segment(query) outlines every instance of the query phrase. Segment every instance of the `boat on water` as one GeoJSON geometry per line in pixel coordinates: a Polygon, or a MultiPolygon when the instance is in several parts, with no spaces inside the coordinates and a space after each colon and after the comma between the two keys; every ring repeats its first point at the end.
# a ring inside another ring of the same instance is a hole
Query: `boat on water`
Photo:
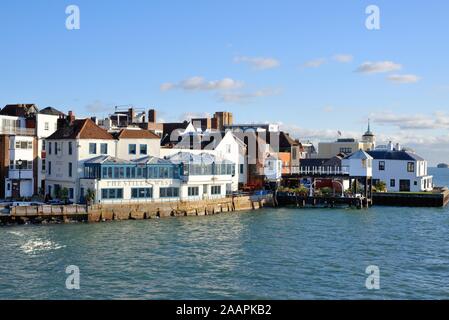
{"type": "Polygon", "coordinates": [[[449,164],[445,163],[440,163],[442,164],[438,164],[437,167],[438,168],[442,168],[446,169],[449,168],[449,164]]]}

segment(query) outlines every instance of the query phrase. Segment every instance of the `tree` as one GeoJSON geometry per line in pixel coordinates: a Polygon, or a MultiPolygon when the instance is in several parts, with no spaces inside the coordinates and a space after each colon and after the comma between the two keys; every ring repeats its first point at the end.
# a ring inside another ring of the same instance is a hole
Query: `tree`
{"type": "Polygon", "coordinates": [[[333,189],[328,187],[323,187],[325,188],[321,188],[320,190],[323,196],[326,197],[330,197],[333,193],[333,189]]]}
{"type": "Polygon", "coordinates": [[[68,188],[64,187],[65,188],[62,188],[60,192],[60,196],[59,198],[64,201],[67,201],[68,200],[69,192],[68,188]]]}
{"type": "Polygon", "coordinates": [[[374,187],[376,192],[385,192],[387,191],[387,187],[385,182],[384,181],[380,181],[378,182],[374,185],[374,187]]]}

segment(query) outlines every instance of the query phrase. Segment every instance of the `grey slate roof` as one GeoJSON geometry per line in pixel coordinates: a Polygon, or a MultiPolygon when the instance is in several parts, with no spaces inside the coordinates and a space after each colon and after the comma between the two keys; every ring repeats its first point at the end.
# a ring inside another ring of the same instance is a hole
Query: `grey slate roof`
{"type": "Polygon", "coordinates": [[[40,114],[53,115],[59,116],[60,115],[65,115],[64,113],[52,107],[47,107],[39,111],[40,114]]]}
{"type": "Polygon", "coordinates": [[[414,161],[424,161],[425,159],[414,153],[407,151],[397,151],[379,150],[375,150],[373,151],[368,151],[367,153],[375,159],[380,160],[393,160],[414,161]]]}

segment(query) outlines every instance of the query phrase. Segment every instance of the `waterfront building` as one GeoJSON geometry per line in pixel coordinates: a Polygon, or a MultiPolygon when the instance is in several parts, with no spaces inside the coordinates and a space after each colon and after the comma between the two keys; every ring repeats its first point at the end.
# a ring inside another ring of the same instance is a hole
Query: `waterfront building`
{"type": "Polygon", "coordinates": [[[180,190],[182,182],[180,178],[181,166],[174,164],[169,161],[155,157],[149,156],[134,160],[126,160],[106,155],[101,155],[84,161],[82,176],[80,178],[80,185],[81,195],[79,202],[84,203],[87,190],[93,190],[95,197],[92,203],[104,203],[145,202],[152,201],[156,199],[167,200],[176,200],[180,199],[180,190]]]}
{"type": "Polygon", "coordinates": [[[45,108],[40,111],[36,105],[32,104],[18,104],[14,105],[7,105],[0,112],[0,182],[0,197],[15,199],[32,196],[43,193],[46,166],[45,139],[56,130],[56,124],[61,112],[51,107],[45,108]]]}
{"type": "MultiPolygon", "coordinates": [[[[179,152],[160,158],[160,137],[147,130],[127,127],[111,133],[95,124],[91,119],[80,119],[76,120],[72,117],[60,118],[58,130],[48,138],[48,157],[46,191],[49,196],[59,198],[63,195],[62,190],[66,190],[68,199],[74,202],[84,203],[89,190],[94,192],[93,203],[143,202],[141,201],[195,199],[223,197],[232,191],[233,180],[236,175],[236,164],[224,158],[219,158],[220,152],[196,154],[189,152],[179,152]]],[[[228,136],[225,141],[232,141],[228,136]]]]}
{"type": "Polygon", "coordinates": [[[360,150],[368,151],[376,149],[376,138],[372,131],[371,132],[370,124],[368,124],[368,128],[361,140],[353,138],[340,138],[333,142],[320,142],[318,145],[318,153],[314,156],[317,158],[330,158],[339,154],[349,155],[356,152],[360,150]]]}
{"type": "Polygon", "coordinates": [[[86,190],[81,188],[80,184],[80,180],[83,176],[85,161],[101,155],[110,155],[115,156],[117,144],[113,136],[105,130],[96,125],[91,119],[76,119],[72,114],[66,118],[61,117],[58,122],[58,127],[57,131],[46,139],[46,151],[47,155],[45,191],[47,196],[56,198],[60,198],[62,190],[66,189],[68,193],[67,198],[74,202],[78,202],[85,197],[86,190]]]}
{"type": "Polygon", "coordinates": [[[194,199],[217,198],[223,197],[233,192],[233,179],[236,175],[236,164],[233,162],[217,156],[213,154],[204,152],[199,154],[195,154],[191,152],[182,151],[166,157],[164,157],[172,163],[180,165],[181,169],[181,176],[182,184],[179,196],[183,199],[194,199]]]}
{"type": "Polygon", "coordinates": [[[265,176],[267,181],[273,183],[278,183],[281,181],[283,170],[283,161],[274,154],[270,154],[265,159],[264,172],[264,176],[265,176]]]}
{"type": "Polygon", "coordinates": [[[393,149],[391,146],[390,149],[368,151],[368,153],[373,159],[373,174],[374,184],[381,181],[385,183],[389,192],[414,192],[433,191],[433,177],[428,174],[428,162],[414,152],[398,149],[393,149]]]}
{"type": "Polygon", "coordinates": [[[169,142],[169,139],[162,142],[163,146],[160,151],[162,157],[167,157],[182,151],[188,151],[193,154],[209,154],[217,158],[232,162],[235,166],[231,186],[228,186],[228,191],[235,191],[247,184],[247,167],[246,144],[230,131],[226,132],[218,131],[210,131],[202,132],[201,129],[195,128],[192,123],[189,123],[184,130],[178,128],[177,139],[178,142],[169,142]]]}

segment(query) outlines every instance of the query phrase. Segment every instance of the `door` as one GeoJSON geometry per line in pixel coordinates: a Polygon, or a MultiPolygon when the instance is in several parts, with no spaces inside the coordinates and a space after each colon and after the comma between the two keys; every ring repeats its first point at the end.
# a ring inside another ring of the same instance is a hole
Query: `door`
{"type": "Polygon", "coordinates": [[[12,193],[11,195],[13,199],[16,199],[20,197],[20,180],[13,180],[12,183],[12,193]]]}
{"type": "Polygon", "coordinates": [[[410,180],[400,180],[400,192],[410,192],[410,180]]]}

